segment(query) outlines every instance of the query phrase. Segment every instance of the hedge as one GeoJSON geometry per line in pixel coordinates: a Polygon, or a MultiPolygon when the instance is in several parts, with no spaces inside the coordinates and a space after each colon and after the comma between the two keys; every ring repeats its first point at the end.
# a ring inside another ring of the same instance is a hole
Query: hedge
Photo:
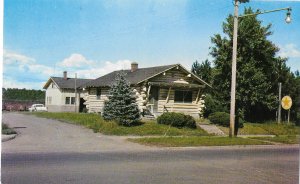
{"type": "Polygon", "coordinates": [[[180,113],[170,112],[166,112],[168,113],[163,113],[162,115],[157,118],[157,123],[160,124],[170,125],[176,127],[180,128],[185,127],[192,128],[196,128],[196,123],[193,117],[189,115],[187,115],[180,113]]]}

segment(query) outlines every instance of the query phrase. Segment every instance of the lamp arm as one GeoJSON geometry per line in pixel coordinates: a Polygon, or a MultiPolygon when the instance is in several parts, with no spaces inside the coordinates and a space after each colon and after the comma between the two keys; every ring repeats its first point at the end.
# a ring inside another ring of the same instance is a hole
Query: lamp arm
{"type": "Polygon", "coordinates": [[[238,16],[238,18],[240,18],[248,16],[255,16],[256,15],[269,13],[278,11],[287,10],[288,10],[289,13],[292,9],[291,7],[286,7],[288,8],[284,8],[272,10],[260,12],[260,11],[256,13],[248,14],[246,14],[238,16]]]}

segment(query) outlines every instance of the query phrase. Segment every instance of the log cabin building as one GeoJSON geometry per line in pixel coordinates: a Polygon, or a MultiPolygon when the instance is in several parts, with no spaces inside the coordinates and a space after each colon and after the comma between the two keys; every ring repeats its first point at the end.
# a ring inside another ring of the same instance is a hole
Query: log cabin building
{"type": "Polygon", "coordinates": [[[143,115],[148,114],[155,116],[157,116],[165,112],[179,112],[191,115],[196,118],[201,116],[204,107],[203,92],[203,88],[210,85],[183,67],[182,65],[178,64],[145,68],[138,68],[138,63],[132,63],[130,70],[115,71],[91,81],[81,86],[86,92],[83,98],[85,101],[84,103],[89,113],[102,113],[105,101],[108,100],[109,87],[112,85],[116,76],[119,72],[123,72],[126,74],[126,78],[129,82],[136,96],[137,103],[140,111],[143,115]]]}

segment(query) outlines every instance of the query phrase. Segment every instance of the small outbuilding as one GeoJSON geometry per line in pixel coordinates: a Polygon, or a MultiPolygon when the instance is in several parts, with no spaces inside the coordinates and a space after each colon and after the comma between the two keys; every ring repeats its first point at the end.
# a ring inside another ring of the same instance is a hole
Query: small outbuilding
{"type": "Polygon", "coordinates": [[[83,111],[85,107],[84,103],[83,96],[84,91],[78,87],[88,82],[92,81],[92,79],[69,78],[67,76],[67,72],[65,71],[64,70],[63,77],[50,77],[46,83],[43,88],[44,89],[46,90],[45,101],[45,105],[47,108],[49,112],[81,112],[83,111]]]}

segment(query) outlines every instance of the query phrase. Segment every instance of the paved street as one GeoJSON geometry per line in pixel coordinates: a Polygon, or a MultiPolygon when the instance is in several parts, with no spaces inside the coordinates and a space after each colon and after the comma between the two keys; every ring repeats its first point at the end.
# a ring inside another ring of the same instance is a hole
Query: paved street
{"type": "Polygon", "coordinates": [[[197,183],[285,183],[293,184],[299,182],[298,176],[299,172],[299,146],[249,146],[219,147],[184,148],[160,148],[148,147],[126,142],[124,138],[95,134],[90,130],[77,126],[51,120],[26,115],[11,113],[4,113],[3,118],[4,122],[16,127],[20,134],[13,140],[2,143],[2,183],[12,184],[17,183],[46,183],[103,183],[107,184],[112,183],[197,183]]]}

